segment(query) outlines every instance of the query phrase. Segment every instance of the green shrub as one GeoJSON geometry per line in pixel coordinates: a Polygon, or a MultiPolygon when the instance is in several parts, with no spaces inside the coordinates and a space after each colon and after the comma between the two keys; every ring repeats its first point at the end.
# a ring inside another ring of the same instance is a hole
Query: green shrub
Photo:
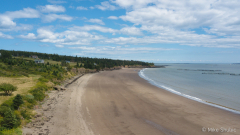
{"type": "MultiPolygon", "coordinates": [[[[6,130],[6,129],[2,131],[2,135],[22,135],[22,133],[21,128],[13,128],[15,129],[6,130]]],[[[0,135],[1,135],[1,134],[0,133],[0,135]]]]}
{"type": "Polygon", "coordinates": [[[43,77],[42,77],[38,79],[40,82],[48,82],[49,80],[43,77]]]}
{"type": "Polygon", "coordinates": [[[13,105],[12,107],[13,102],[13,98],[11,98],[7,100],[3,103],[2,104],[1,106],[5,106],[11,108],[9,109],[14,110],[13,105]]]}
{"type": "Polygon", "coordinates": [[[14,126],[15,127],[17,127],[21,125],[21,120],[20,113],[18,111],[14,111],[14,114],[16,118],[16,122],[14,126]]]}
{"type": "Polygon", "coordinates": [[[29,94],[27,95],[25,95],[24,98],[26,100],[30,99],[34,99],[34,96],[29,94]]]}
{"type": "Polygon", "coordinates": [[[6,106],[1,106],[0,109],[0,115],[4,117],[4,113],[8,111],[10,108],[6,106]]]}
{"type": "Polygon", "coordinates": [[[42,88],[36,88],[30,92],[32,93],[30,94],[33,94],[35,100],[40,101],[41,101],[45,98],[44,89],[42,88]]]}
{"type": "Polygon", "coordinates": [[[0,83],[0,91],[4,91],[7,95],[10,95],[12,92],[17,90],[17,87],[16,87],[11,84],[6,83],[2,83],[1,85],[0,83]]]}
{"type": "Polygon", "coordinates": [[[2,123],[1,123],[3,127],[7,128],[8,129],[13,129],[11,128],[15,127],[16,123],[17,125],[17,120],[11,109],[9,109],[4,113],[4,117],[2,123]]]}
{"type": "Polygon", "coordinates": [[[41,82],[39,82],[36,84],[36,88],[40,88],[44,90],[45,91],[49,90],[48,89],[48,87],[45,83],[41,82]]]}
{"type": "Polygon", "coordinates": [[[25,103],[25,104],[28,109],[33,109],[34,107],[35,104],[36,106],[36,101],[34,99],[34,103],[27,103],[29,102],[25,103]]]}
{"type": "Polygon", "coordinates": [[[25,95],[24,98],[28,103],[32,104],[36,104],[36,100],[35,102],[34,97],[33,95],[25,95]]]}
{"type": "Polygon", "coordinates": [[[29,74],[24,72],[19,73],[24,76],[29,77],[29,74]]]}
{"type": "Polygon", "coordinates": [[[28,113],[27,110],[21,110],[21,114],[23,118],[28,120],[31,119],[31,114],[28,113]]]}
{"type": "Polygon", "coordinates": [[[18,109],[20,105],[24,103],[21,95],[19,94],[18,94],[14,97],[12,106],[13,106],[16,111],[18,109]]]}
{"type": "Polygon", "coordinates": [[[34,99],[38,101],[42,101],[45,97],[45,91],[49,90],[48,89],[48,87],[45,83],[39,82],[36,84],[36,88],[30,91],[30,92],[34,97],[34,99]]]}

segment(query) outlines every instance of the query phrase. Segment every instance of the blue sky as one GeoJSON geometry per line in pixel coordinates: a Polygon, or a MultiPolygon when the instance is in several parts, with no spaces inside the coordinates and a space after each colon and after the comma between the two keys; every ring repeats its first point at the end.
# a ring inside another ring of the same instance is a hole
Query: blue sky
{"type": "Polygon", "coordinates": [[[56,53],[62,55],[68,55],[88,57],[140,60],[149,62],[164,63],[240,63],[240,57],[240,0],[225,1],[217,0],[203,0],[199,1],[193,0],[173,0],[169,1],[165,0],[110,0],[108,1],[92,0],[25,0],[21,1],[17,0],[0,0],[0,49],[28,51],[47,53],[56,53]]]}

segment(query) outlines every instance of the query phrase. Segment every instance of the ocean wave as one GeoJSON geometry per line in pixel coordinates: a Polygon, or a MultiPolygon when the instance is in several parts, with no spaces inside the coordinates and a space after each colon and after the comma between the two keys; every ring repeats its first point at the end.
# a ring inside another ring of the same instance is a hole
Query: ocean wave
{"type": "Polygon", "coordinates": [[[232,109],[233,108],[229,108],[225,106],[219,105],[215,103],[210,102],[196,97],[182,93],[171,88],[157,83],[153,80],[147,77],[144,73],[144,71],[148,69],[149,68],[144,68],[146,69],[141,69],[143,70],[139,71],[139,76],[142,78],[146,80],[151,84],[158,87],[168,91],[172,93],[176,94],[180,96],[182,96],[189,99],[202,103],[204,103],[204,104],[219,108],[225,110],[238,114],[240,114],[240,111],[232,109]]]}

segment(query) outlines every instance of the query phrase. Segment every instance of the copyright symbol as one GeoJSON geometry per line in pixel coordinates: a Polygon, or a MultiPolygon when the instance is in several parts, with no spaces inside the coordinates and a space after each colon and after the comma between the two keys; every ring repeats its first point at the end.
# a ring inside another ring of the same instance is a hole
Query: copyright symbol
{"type": "Polygon", "coordinates": [[[203,127],[202,130],[204,132],[206,132],[206,127],[203,127]]]}

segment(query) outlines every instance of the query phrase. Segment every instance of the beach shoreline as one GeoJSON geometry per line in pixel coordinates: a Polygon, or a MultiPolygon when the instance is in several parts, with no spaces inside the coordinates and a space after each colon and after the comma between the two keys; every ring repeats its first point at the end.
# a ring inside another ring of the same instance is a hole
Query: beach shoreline
{"type": "MultiPolygon", "coordinates": [[[[51,108],[47,111],[43,111],[43,116],[48,115],[52,118],[43,125],[39,130],[47,130],[49,134],[82,134],[86,135],[90,134],[95,135],[111,135],[115,134],[138,135],[140,134],[145,135],[164,135],[168,134],[175,135],[182,134],[186,135],[219,134],[239,134],[240,130],[240,115],[224,110],[194,101],[157,87],[151,84],[146,80],[137,75],[141,68],[124,68],[120,70],[106,71],[102,71],[98,73],[90,74],[85,75],[69,86],[68,90],[64,91],[59,94],[53,94],[55,97],[50,95],[50,99],[54,99],[54,103],[50,104],[51,108]],[[228,131],[223,129],[233,129],[228,131]],[[216,129],[219,129],[217,133],[216,129]]],[[[23,130],[30,132],[40,128],[34,126],[31,130],[27,129],[23,130]]],[[[46,102],[43,106],[49,106],[49,102],[46,102]]]]}
{"type": "Polygon", "coordinates": [[[173,89],[169,87],[164,87],[158,84],[153,80],[145,76],[143,72],[144,72],[145,69],[148,69],[146,68],[144,68],[139,71],[139,76],[144,79],[148,81],[151,84],[155,86],[161,88],[159,89],[163,89],[177,95],[182,96],[189,99],[199,102],[204,104],[209,105],[213,107],[215,107],[228,111],[238,114],[240,114],[240,110],[234,109],[235,108],[230,108],[230,107],[215,103],[216,102],[212,102],[205,100],[204,100],[200,98],[185,94],[173,89]]]}

